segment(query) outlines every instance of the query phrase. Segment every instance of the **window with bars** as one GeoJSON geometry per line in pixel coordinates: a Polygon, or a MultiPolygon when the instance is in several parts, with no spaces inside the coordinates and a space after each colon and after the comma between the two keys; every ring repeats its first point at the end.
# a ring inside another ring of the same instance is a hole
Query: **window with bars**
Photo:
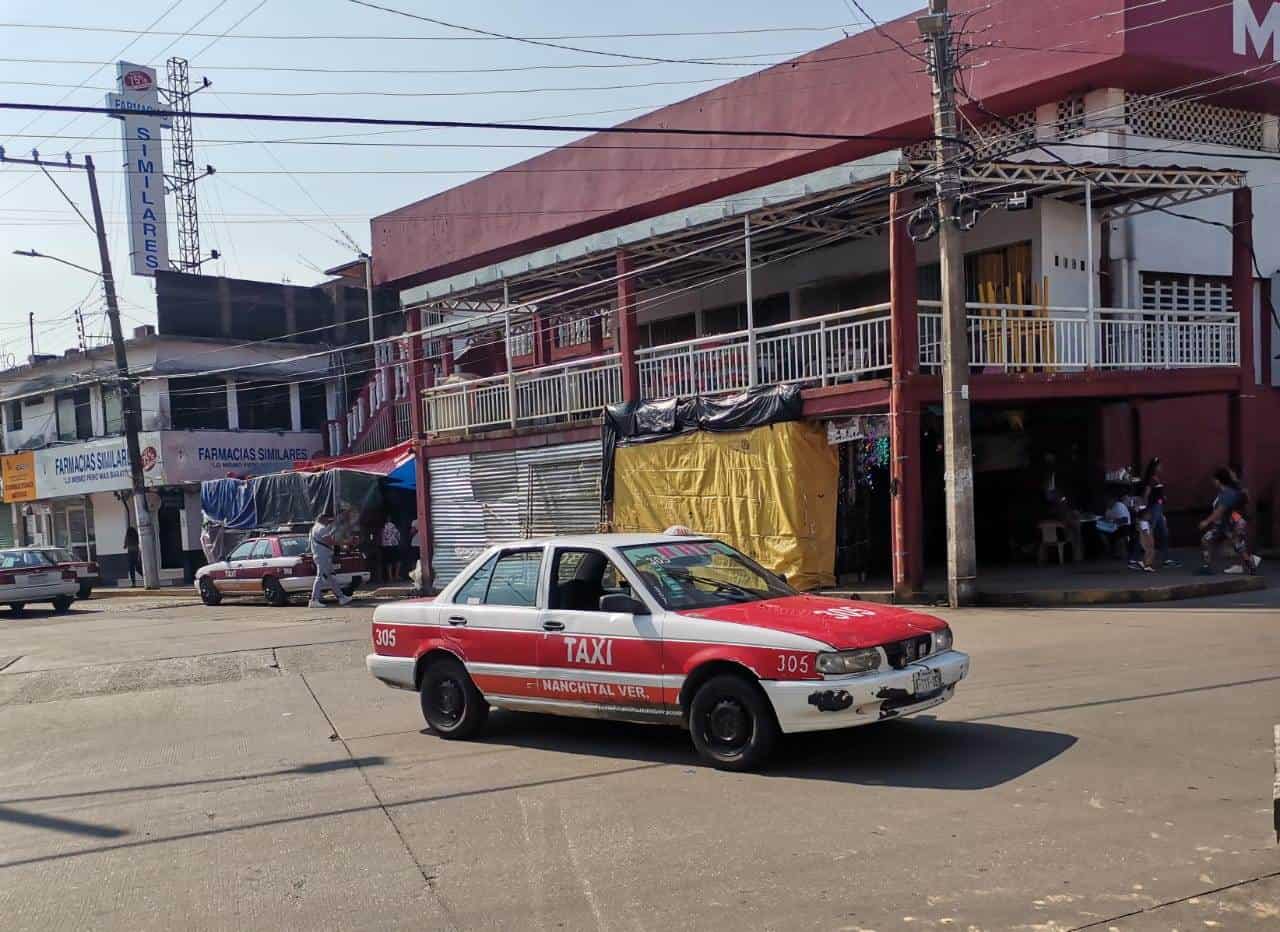
{"type": "Polygon", "coordinates": [[[1198,276],[1170,273],[1142,272],[1142,310],[1195,313],[1228,312],[1233,310],[1231,291],[1231,280],[1229,276],[1198,276]]]}

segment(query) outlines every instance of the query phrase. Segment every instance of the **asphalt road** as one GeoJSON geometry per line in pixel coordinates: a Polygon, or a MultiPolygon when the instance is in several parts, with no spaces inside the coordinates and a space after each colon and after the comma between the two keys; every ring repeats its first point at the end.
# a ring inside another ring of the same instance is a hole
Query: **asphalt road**
{"type": "Polygon", "coordinates": [[[318,611],[229,602],[215,609],[172,598],[94,600],[59,618],[33,611],[0,626],[0,929],[452,928],[573,929],[1180,929],[1280,927],[1280,854],[1272,827],[1273,727],[1280,722],[1280,598],[1262,593],[1219,602],[1113,609],[945,612],[974,665],[956,700],[927,717],[850,732],[788,739],[769,773],[731,776],[698,766],[686,735],[676,730],[496,713],[484,739],[450,744],[424,732],[415,696],[374,684],[363,669],[372,603],[318,611]]]}

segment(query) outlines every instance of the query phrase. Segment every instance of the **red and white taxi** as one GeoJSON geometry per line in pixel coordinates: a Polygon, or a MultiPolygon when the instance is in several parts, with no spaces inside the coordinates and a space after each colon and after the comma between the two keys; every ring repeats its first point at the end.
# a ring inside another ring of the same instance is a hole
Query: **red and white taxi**
{"type": "Polygon", "coordinates": [[[97,563],[82,559],[70,549],[60,547],[39,549],[61,570],[69,570],[74,573],[78,586],[77,599],[86,600],[90,598],[94,587],[101,582],[100,571],[97,563]]]}
{"type": "Polygon", "coordinates": [[[969,670],[969,657],[953,649],[951,631],[943,621],[905,609],[801,594],[728,545],[712,539],[658,535],[598,535],[516,543],[487,550],[435,599],[380,605],[371,624],[374,653],[366,657],[370,673],[389,685],[419,692],[426,723],[443,738],[466,738],[479,732],[490,707],[685,726],[703,758],[724,769],[749,769],[765,760],[780,733],[844,728],[910,715],[946,702],[969,670]]]}
{"type": "Polygon", "coordinates": [[[0,550],[0,604],[7,604],[15,614],[20,613],[27,603],[51,603],[56,613],[64,613],[70,609],[80,586],[73,570],[59,568],[42,549],[22,548],[16,549],[0,550]]]}
{"type": "MultiPolygon", "coordinates": [[[[225,595],[262,594],[272,606],[287,606],[294,594],[310,593],[317,572],[308,535],[299,533],[280,533],[251,538],[240,543],[223,561],[206,565],[197,571],[195,579],[196,589],[205,605],[218,605],[225,595]]],[[[339,588],[348,596],[369,580],[370,575],[363,557],[358,554],[340,551],[335,557],[334,576],[339,588]]]]}

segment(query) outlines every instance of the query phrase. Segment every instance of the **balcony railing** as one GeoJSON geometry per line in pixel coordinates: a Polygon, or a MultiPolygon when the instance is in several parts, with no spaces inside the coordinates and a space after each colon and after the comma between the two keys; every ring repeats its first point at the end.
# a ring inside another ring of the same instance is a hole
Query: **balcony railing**
{"type": "MultiPolygon", "coordinates": [[[[823,385],[850,381],[880,373],[887,373],[891,365],[889,323],[889,305],[884,304],[756,329],[756,385],[787,384],[823,385]]],[[[641,391],[646,399],[699,394],[710,395],[743,390],[749,386],[749,331],[742,331],[641,350],[637,354],[641,391]]]]}
{"type": "MultiPolygon", "coordinates": [[[[1240,358],[1238,321],[1234,313],[1207,311],[1154,311],[984,304],[969,304],[967,330],[971,367],[976,372],[1066,372],[1090,369],[1163,369],[1237,366],[1240,358]]],[[[427,428],[435,433],[555,423],[594,416],[606,405],[621,400],[621,362],[616,353],[533,370],[439,385],[423,393],[427,428]]],[[[819,386],[889,376],[891,367],[889,306],[883,304],[756,329],[756,384],[819,386]]],[[[749,387],[750,344],[747,330],[637,351],[636,362],[643,398],[736,393],[749,387]]],[[[920,366],[925,372],[941,367],[941,315],[939,302],[919,303],[920,366]]]]}
{"type": "Polygon", "coordinates": [[[574,361],[570,363],[463,382],[450,382],[428,389],[423,396],[425,422],[429,431],[440,432],[558,422],[594,416],[605,406],[621,401],[621,368],[619,355],[613,354],[574,361]]]}
{"type": "MultiPolygon", "coordinates": [[[[1075,371],[1087,369],[1153,369],[1231,367],[1240,363],[1238,319],[1233,312],[1185,311],[1172,312],[1106,308],[1094,309],[982,304],[968,304],[967,331],[971,368],[979,370],[1022,371],[1075,371]]],[[[921,368],[928,371],[940,367],[942,319],[939,302],[922,302],[919,316],[921,368]]]]}

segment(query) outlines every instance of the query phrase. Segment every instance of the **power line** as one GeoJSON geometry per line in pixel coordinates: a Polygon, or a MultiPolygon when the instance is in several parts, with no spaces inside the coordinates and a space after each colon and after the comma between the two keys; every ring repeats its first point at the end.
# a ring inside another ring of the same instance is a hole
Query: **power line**
{"type": "MultiPolygon", "coordinates": [[[[684,127],[659,127],[624,125],[611,127],[586,125],[513,123],[507,122],[430,120],[357,116],[253,113],[239,112],[221,113],[192,111],[192,118],[239,121],[437,128],[491,129],[523,131],[575,133],[605,133],[625,135],[700,136],[720,137],[824,139],[833,141],[918,142],[934,138],[930,136],[895,137],[878,134],[857,134],[804,131],[757,129],[719,129],[684,127]]],[[[0,109],[20,111],[81,113],[114,116],[128,112],[115,108],[0,101],[0,109]]]]}
{"type": "MultiPolygon", "coordinates": [[[[511,37],[520,39],[546,41],[567,41],[597,39],[674,38],[696,38],[775,33],[815,33],[839,31],[848,27],[865,24],[854,22],[827,26],[784,26],[748,28],[724,30],[580,34],[511,37]]],[[[275,41],[411,41],[434,42],[493,41],[507,37],[491,36],[417,36],[398,34],[364,35],[342,34],[239,34],[225,37],[238,40],[275,41]]],[[[97,34],[115,34],[138,35],[139,31],[119,27],[85,26],[70,24],[51,24],[0,22],[0,28],[89,32],[97,34]]],[[[152,31],[146,34],[164,37],[173,36],[199,38],[218,38],[219,34],[212,33],[152,31]]]]}
{"type": "Polygon", "coordinates": [[[411,19],[425,22],[491,39],[501,39],[529,45],[603,57],[658,63],[709,65],[733,65],[708,59],[675,58],[641,55],[593,49],[580,46],[568,45],[558,41],[518,36],[455,23],[374,3],[367,0],[347,0],[352,4],[411,19]]]}

